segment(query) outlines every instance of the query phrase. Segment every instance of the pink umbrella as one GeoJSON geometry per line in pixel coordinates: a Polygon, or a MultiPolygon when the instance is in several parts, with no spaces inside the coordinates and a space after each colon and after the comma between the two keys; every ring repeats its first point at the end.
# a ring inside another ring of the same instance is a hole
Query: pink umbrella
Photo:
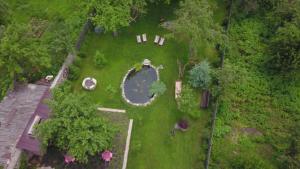
{"type": "Polygon", "coordinates": [[[64,155],[64,159],[65,163],[68,163],[66,164],[71,163],[75,161],[75,158],[71,156],[67,155],[64,155]]]}
{"type": "Polygon", "coordinates": [[[108,150],[104,151],[101,155],[102,159],[107,162],[109,162],[113,156],[112,152],[111,152],[108,150]]]}

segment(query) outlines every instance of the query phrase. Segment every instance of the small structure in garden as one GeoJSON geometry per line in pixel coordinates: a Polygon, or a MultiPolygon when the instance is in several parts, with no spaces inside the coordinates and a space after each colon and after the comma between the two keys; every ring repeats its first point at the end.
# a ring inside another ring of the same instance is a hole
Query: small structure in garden
{"type": "Polygon", "coordinates": [[[65,163],[69,164],[70,163],[74,162],[75,160],[75,158],[69,155],[64,155],[64,159],[65,163]]]}
{"type": "Polygon", "coordinates": [[[121,85],[122,93],[123,98],[130,104],[137,106],[146,106],[150,104],[154,99],[157,95],[150,94],[150,87],[152,83],[158,80],[159,80],[159,73],[157,68],[152,65],[150,60],[149,59],[145,59],[141,64],[141,68],[137,70],[136,65],[135,67],[130,69],[124,77],[121,85]]]}
{"type": "Polygon", "coordinates": [[[104,151],[101,155],[102,159],[106,162],[110,162],[113,156],[113,153],[111,151],[108,150],[104,151]]]}
{"type": "Polygon", "coordinates": [[[186,120],[180,120],[175,124],[174,128],[182,131],[186,131],[187,130],[189,126],[188,125],[188,121],[186,120]]]}
{"type": "Polygon", "coordinates": [[[210,92],[207,90],[205,90],[202,94],[201,102],[200,107],[203,108],[207,108],[209,106],[210,92]]]}
{"type": "Polygon", "coordinates": [[[97,84],[97,80],[94,78],[88,77],[84,79],[82,83],[82,87],[86,89],[87,90],[94,90],[95,89],[97,84]]]}

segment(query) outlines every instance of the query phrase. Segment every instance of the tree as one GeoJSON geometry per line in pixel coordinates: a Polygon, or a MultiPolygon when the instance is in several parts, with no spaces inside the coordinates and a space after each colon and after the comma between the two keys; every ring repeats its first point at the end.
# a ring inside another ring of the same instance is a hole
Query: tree
{"type": "Polygon", "coordinates": [[[114,127],[97,114],[95,105],[93,105],[91,100],[85,94],[76,94],[70,93],[71,89],[70,86],[63,86],[53,91],[53,99],[48,103],[52,111],[52,117],[49,119],[39,124],[35,133],[42,142],[42,147],[45,148],[50,144],[55,146],[64,152],[76,158],[77,161],[84,163],[88,162],[88,157],[93,156],[102,151],[110,147],[115,131],[114,127]]]}
{"type": "Polygon", "coordinates": [[[276,32],[271,40],[270,49],[272,55],[271,62],[271,67],[281,71],[294,70],[300,68],[300,28],[296,25],[292,23],[286,23],[284,26],[279,28],[276,32]]]}
{"type": "Polygon", "coordinates": [[[130,0],[91,0],[89,4],[89,6],[93,12],[93,17],[92,15],[91,19],[95,26],[100,26],[105,28],[105,31],[109,31],[116,32],[117,30],[118,29],[122,27],[129,26],[129,24],[131,20],[130,9],[131,9],[132,1],[130,0]]]}
{"type": "Polygon", "coordinates": [[[30,30],[31,30],[30,26],[22,24],[10,24],[7,28],[0,42],[0,70],[5,69],[9,76],[8,78],[11,79],[11,82],[21,81],[28,80],[30,81],[37,78],[41,75],[41,71],[46,68],[50,68],[50,57],[47,50],[47,46],[43,45],[40,45],[40,41],[31,34],[30,30]]]}
{"type": "Polygon", "coordinates": [[[197,104],[193,90],[189,87],[184,85],[182,91],[178,100],[178,109],[182,112],[189,115],[194,118],[199,117],[199,111],[196,110],[197,104]]]}
{"type": "Polygon", "coordinates": [[[173,33],[170,35],[179,40],[188,41],[190,50],[190,57],[194,57],[197,53],[197,49],[201,44],[213,46],[217,44],[223,44],[224,39],[224,35],[222,33],[221,27],[213,22],[213,14],[212,9],[207,0],[186,0],[180,2],[180,7],[175,13],[177,18],[173,21],[172,28],[173,33]]]}
{"type": "Polygon", "coordinates": [[[189,82],[192,87],[197,88],[199,87],[203,89],[207,89],[211,82],[211,69],[209,63],[206,61],[202,61],[201,63],[196,65],[190,70],[189,75],[189,82]]]}
{"type": "Polygon", "coordinates": [[[166,85],[161,81],[156,81],[152,83],[150,87],[150,94],[152,95],[156,94],[158,95],[162,95],[166,90],[166,85]]]}

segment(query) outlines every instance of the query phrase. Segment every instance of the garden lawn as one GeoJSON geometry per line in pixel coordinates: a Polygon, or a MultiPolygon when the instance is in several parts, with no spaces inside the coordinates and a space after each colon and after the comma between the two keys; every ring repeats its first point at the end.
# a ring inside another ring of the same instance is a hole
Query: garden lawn
{"type": "MultiPolygon", "coordinates": [[[[118,37],[113,37],[110,33],[98,35],[94,33],[89,33],[84,44],[81,51],[86,54],[85,58],[79,61],[81,74],[79,79],[74,84],[74,91],[86,93],[91,96],[96,103],[105,107],[126,109],[129,117],[134,119],[134,123],[127,169],[184,169],[203,168],[205,153],[205,147],[207,143],[203,140],[204,134],[208,129],[204,129],[209,121],[210,111],[201,111],[201,116],[199,119],[189,120],[191,126],[186,133],[176,132],[175,137],[171,136],[171,130],[178,119],[183,116],[177,109],[176,102],[174,98],[174,84],[178,77],[178,69],[176,59],[188,54],[188,47],[184,44],[175,42],[174,40],[167,39],[164,46],[155,45],[153,42],[155,35],[164,35],[168,32],[159,26],[159,22],[162,16],[166,20],[172,18],[172,9],[166,6],[160,5],[160,7],[152,7],[148,15],[131,24],[128,28],[121,30],[118,37]],[[151,60],[154,66],[164,65],[164,69],[160,71],[160,79],[167,85],[167,90],[163,95],[158,97],[150,106],[144,107],[135,107],[127,104],[122,98],[120,85],[125,74],[136,63],[140,63],[146,58],[151,60]],[[96,78],[98,83],[95,91],[86,91],[81,88],[82,79],[89,76],[96,78]],[[97,50],[103,53],[108,60],[108,64],[103,68],[97,68],[94,64],[93,57],[97,50]],[[136,44],[136,35],[147,33],[148,42],[140,44],[136,44]],[[105,89],[110,85],[115,89],[117,93],[110,93],[105,89]]],[[[212,50],[207,50],[203,49],[202,51],[207,59],[216,60],[215,52],[211,53],[212,50]]],[[[196,98],[199,102],[201,92],[196,92],[196,98]]]]}

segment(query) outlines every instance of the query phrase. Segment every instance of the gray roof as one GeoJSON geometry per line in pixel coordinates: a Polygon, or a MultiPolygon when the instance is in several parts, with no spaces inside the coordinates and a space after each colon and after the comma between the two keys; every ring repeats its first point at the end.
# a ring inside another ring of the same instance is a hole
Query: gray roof
{"type": "Polygon", "coordinates": [[[30,84],[25,86],[18,86],[15,91],[7,95],[0,103],[0,146],[0,164],[6,164],[11,158],[16,148],[16,143],[17,143],[32,115],[35,111],[41,99],[46,91],[48,90],[49,86],[37,85],[30,84]]]}

